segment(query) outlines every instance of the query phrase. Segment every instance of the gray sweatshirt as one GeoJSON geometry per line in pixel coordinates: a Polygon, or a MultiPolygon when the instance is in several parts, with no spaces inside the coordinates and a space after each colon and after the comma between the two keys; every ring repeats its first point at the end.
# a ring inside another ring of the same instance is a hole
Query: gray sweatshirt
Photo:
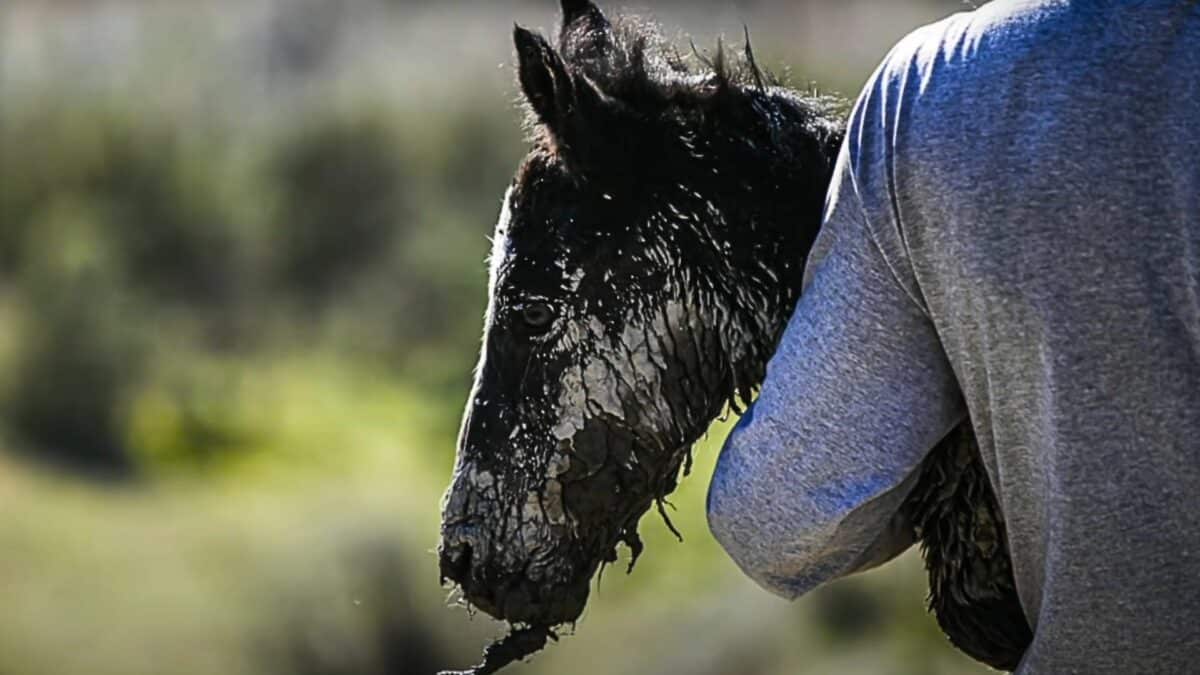
{"type": "Polygon", "coordinates": [[[898,44],[870,81],[854,110],[828,199],[824,228],[809,260],[807,286],[769,370],[760,398],[734,431],[720,457],[708,498],[712,532],[745,572],[769,590],[791,598],[860,568],[891,547],[894,519],[928,450],[968,415],[1007,521],[1018,592],[1036,636],[1019,673],[1200,673],[1200,4],[1195,0],[999,2],[919,30],[898,44]]]}

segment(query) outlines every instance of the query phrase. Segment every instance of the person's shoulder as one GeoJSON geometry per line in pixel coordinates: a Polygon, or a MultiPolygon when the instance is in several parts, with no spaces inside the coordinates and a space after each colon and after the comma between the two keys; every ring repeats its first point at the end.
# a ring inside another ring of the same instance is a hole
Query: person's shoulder
{"type": "Polygon", "coordinates": [[[1042,52],[1063,43],[1058,38],[1069,37],[1081,17],[1077,4],[1066,0],[996,0],[969,11],[960,12],[916,29],[900,40],[886,56],[876,74],[877,84],[916,86],[923,92],[935,87],[950,86],[956,81],[971,85],[972,80],[1000,76],[1012,69],[1012,65],[1038,56],[1042,52]]]}
{"type": "Polygon", "coordinates": [[[877,133],[893,141],[899,137],[895,125],[913,132],[908,141],[936,147],[950,130],[969,126],[972,120],[979,121],[980,105],[993,105],[1002,92],[1011,92],[1030,86],[1029,82],[1053,72],[1059,59],[1054,53],[1074,40],[1063,38],[1078,29],[1084,13],[1078,4],[1063,0],[998,0],[969,11],[960,12],[910,32],[891,49],[866,84],[858,100],[850,135],[877,133]]]}

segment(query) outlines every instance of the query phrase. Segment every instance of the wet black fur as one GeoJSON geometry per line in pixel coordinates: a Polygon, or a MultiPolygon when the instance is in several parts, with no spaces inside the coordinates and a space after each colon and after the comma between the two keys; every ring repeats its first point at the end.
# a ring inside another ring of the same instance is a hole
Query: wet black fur
{"type": "MultiPolygon", "coordinates": [[[[620,334],[635,299],[652,315],[666,291],[686,271],[688,303],[721,312],[721,317],[690,317],[695,326],[684,334],[647,334],[646,340],[665,341],[672,376],[655,395],[662,404],[652,418],[647,407],[630,404],[620,419],[596,417],[579,433],[569,472],[561,477],[563,502],[581,528],[554,544],[558,558],[576,561],[574,575],[553,569],[540,578],[558,575],[554,590],[528,583],[526,571],[486,566],[488,538],[464,531],[516,530],[494,513],[508,507],[482,507],[492,496],[467,496],[452,486],[443,532],[443,574],[460,583],[477,607],[515,621],[570,621],[582,608],[588,581],[600,563],[615,560],[615,545],[623,541],[638,549],[637,523],[643,513],[672,491],[690,448],[731,399],[749,400],[799,292],[804,256],[816,235],[824,188],[842,132],[824,101],[757,86],[762,76],[751,67],[727,68],[722,57],[698,74],[685,66],[683,58],[659,48],[650,28],[631,22],[614,27],[594,8],[568,22],[557,50],[541,37],[519,28],[514,31],[523,89],[529,103],[534,148],[518,170],[510,197],[512,223],[496,233],[521,253],[495,293],[474,400],[465,416],[459,451],[460,466],[493,475],[517,496],[536,489],[555,449],[546,434],[554,401],[543,393],[571,363],[546,352],[546,337],[530,335],[521,319],[522,307],[534,297],[554,304],[562,321],[599,317],[608,334],[620,334]],[[562,264],[592,271],[573,292],[562,289],[562,264]],[[735,354],[724,344],[735,328],[756,338],[735,354]],[[508,449],[523,442],[543,449],[520,457],[508,449]]],[[[638,382],[621,386],[633,398],[638,382]]]]}
{"type": "MultiPolygon", "coordinates": [[[[555,51],[541,36],[516,28],[514,38],[522,64],[543,63],[545,68],[521,67],[521,80],[528,102],[534,150],[519,169],[512,193],[517,215],[514,235],[530,238],[554,237],[561,248],[597,252],[616,277],[634,280],[625,291],[655,292],[656,279],[644,279],[637,249],[654,242],[666,242],[674,264],[696,271],[698,287],[691,290],[732,299],[733,328],[765,328],[770,332],[741,363],[697,363],[716,372],[692,373],[698,377],[720,376],[721,402],[749,401],[776,341],[799,294],[805,256],[816,236],[827,183],[843,135],[837,101],[765,86],[766,79],[750,55],[732,64],[722,49],[698,71],[659,39],[654,27],[627,17],[614,26],[588,2],[588,7],[569,17],[555,51]],[[678,215],[702,220],[709,202],[723,215],[727,227],[701,221],[676,233],[666,232],[666,224],[646,222],[669,203],[678,215]]],[[[619,296],[605,283],[579,289],[580,294],[619,296]]]]}
{"type": "Polygon", "coordinates": [[[1013,577],[1003,516],[981,461],[978,444],[969,423],[962,424],[931,452],[918,483],[904,505],[914,525],[930,580],[929,607],[951,642],[968,655],[999,670],[1014,671],[1032,640],[1032,633],[1018,598],[1013,577]]]}
{"type": "MultiPolygon", "coordinates": [[[[459,466],[443,515],[442,575],[461,584],[468,599],[497,617],[535,628],[574,620],[586,601],[588,580],[622,541],[640,553],[637,524],[642,515],[671,492],[692,445],[724,408],[750,401],[799,296],[805,257],[816,236],[844,122],[838,102],[776,87],[754,62],[748,43],[743,56],[686,57],[662,43],[653,27],[627,18],[614,25],[592,3],[565,0],[563,29],[556,46],[519,26],[514,33],[533,148],[518,171],[510,198],[512,220],[505,235],[520,254],[493,300],[482,366],[460,440],[459,466]],[[596,411],[568,448],[551,445],[548,389],[569,361],[547,352],[544,339],[523,325],[520,312],[531,297],[552,304],[561,323],[597,316],[604,329],[595,339],[621,334],[629,306],[644,306],[648,321],[671,293],[680,294],[695,311],[684,331],[642,336],[662,346],[664,379],[651,402],[636,382],[620,383],[624,412],[619,418],[596,411]],[[503,498],[476,494],[460,482],[465,467],[485,470],[517,495],[536,490],[555,452],[570,452],[570,468],[559,478],[563,505],[575,526],[553,543],[553,559],[531,561],[519,570],[487,568],[496,537],[514,536],[503,498]],[[561,264],[590,271],[573,290],[563,289],[561,264]],[[514,456],[512,449],[520,444],[544,448],[530,456],[514,456]]],[[[1013,585],[1003,521],[968,424],[933,451],[907,505],[930,573],[930,607],[954,645],[996,668],[1013,669],[1031,639],[1013,585]]]]}

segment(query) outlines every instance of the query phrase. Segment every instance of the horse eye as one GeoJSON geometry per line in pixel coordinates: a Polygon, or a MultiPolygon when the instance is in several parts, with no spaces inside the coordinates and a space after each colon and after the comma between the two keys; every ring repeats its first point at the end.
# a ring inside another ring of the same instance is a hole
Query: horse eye
{"type": "Polygon", "coordinates": [[[553,308],[545,303],[533,303],[522,308],[521,313],[522,319],[529,328],[536,330],[543,331],[549,327],[553,320],[555,315],[553,308]]]}

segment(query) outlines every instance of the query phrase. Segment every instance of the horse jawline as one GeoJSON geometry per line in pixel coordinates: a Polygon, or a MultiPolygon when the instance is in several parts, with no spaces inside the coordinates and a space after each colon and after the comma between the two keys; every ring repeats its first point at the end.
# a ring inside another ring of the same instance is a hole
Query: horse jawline
{"type": "Polygon", "coordinates": [[[978,444],[969,423],[963,423],[933,450],[906,505],[920,543],[929,579],[929,607],[952,644],[971,657],[994,668],[1007,671],[1015,670],[1033,638],[1017,594],[1003,516],[981,460],[978,444]]]}

